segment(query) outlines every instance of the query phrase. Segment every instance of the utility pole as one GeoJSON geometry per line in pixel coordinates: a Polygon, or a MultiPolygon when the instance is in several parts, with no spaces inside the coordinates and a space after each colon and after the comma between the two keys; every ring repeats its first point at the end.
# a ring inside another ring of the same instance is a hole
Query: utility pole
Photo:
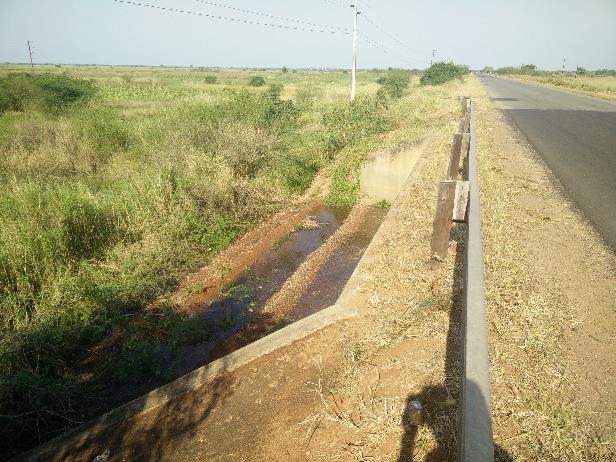
{"type": "Polygon", "coordinates": [[[28,39],[27,43],[28,43],[29,54],[31,65],[32,73],[34,70],[33,65],[32,54],[31,49],[30,42],[28,39]]]}
{"type": "Polygon", "coordinates": [[[432,51],[432,57],[430,65],[432,66],[436,51],[434,48],[432,51]]]}
{"type": "Polygon", "coordinates": [[[566,59],[564,56],[563,60],[562,73],[563,75],[565,71],[565,65],[566,59]]]}
{"type": "Polygon", "coordinates": [[[357,18],[359,13],[357,10],[357,0],[354,0],[351,6],[353,9],[353,39],[352,62],[352,75],[351,94],[350,98],[352,102],[355,99],[356,91],[356,57],[357,35],[357,18]]]}

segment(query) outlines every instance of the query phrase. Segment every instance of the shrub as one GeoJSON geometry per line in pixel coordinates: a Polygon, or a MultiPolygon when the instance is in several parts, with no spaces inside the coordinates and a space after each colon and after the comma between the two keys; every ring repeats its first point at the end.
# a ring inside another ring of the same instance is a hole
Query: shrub
{"type": "Polygon", "coordinates": [[[391,98],[400,98],[409,85],[410,79],[410,73],[403,70],[391,70],[384,76],[378,79],[377,81],[391,98]]]}
{"type": "Polygon", "coordinates": [[[267,83],[266,82],[264,78],[260,76],[253,76],[249,81],[248,85],[254,87],[259,87],[263,86],[267,83]]]}
{"type": "Polygon", "coordinates": [[[206,84],[215,84],[218,82],[218,78],[216,76],[208,75],[209,76],[205,76],[204,80],[206,84]]]}
{"type": "Polygon", "coordinates": [[[268,90],[260,94],[255,94],[246,90],[240,91],[232,90],[226,92],[227,98],[217,106],[215,111],[209,113],[214,120],[222,121],[229,120],[249,122],[257,127],[269,129],[280,133],[288,131],[296,126],[300,112],[291,100],[285,100],[281,98],[282,85],[272,85],[268,90]]]}
{"type": "Polygon", "coordinates": [[[389,128],[391,123],[386,114],[387,102],[381,95],[373,97],[362,95],[350,103],[345,103],[334,108],[323,116],[322,123],[325,129],[324,140],[326,153],[330,155],[346,146],[364,137],[383,132],[389,128]]]}
{"type": "Polygon", "coordinates": [[[454,64],[453,62],[439,62],[432,65],[425,71],[420,80],[421,85],[439,85],[451,80],[458,78],[461,78],[469,72],[468,67],[454,64]]]}
{"type": "Polygon", "coordinates": [[[45,74],[37,75],[21,73],[9,75],[0,79],[0,113],[8,111],[23,111],[29,107],[34,107],[49,113],[58,115],[79,103],[85,103],[93,97],[96,89],[92,81],[73,78],[66,75],[45,74]]]}

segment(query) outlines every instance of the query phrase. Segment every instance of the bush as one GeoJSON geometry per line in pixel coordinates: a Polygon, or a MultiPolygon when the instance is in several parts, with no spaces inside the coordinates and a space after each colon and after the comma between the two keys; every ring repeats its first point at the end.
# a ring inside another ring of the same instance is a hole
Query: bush
{"type": "Polygon", "coordinates": [[[260,87],[265,85],[266,83],[265,79],[263,77],[259,76],[253,76],[249,81],[248,85],[254,87],[260,87]]]}
{"type": "Polygon", "coordinates": [[[432,65],[425,71],[420,80],[421,85],[439,85],[451,80],[458,78],[461,78],[469,72],[468,67],[461,65],[457,65],[452,62],[439,62],[432,65]]]}
{"type": "Polygon", "coordinates": [[[324,115],[321,121],[325,129],[324,140],[326,153],[330,155],[346,146],[364,137],[383,132],[389,128],[391,123],[386,114],[387,101],[382,95],[373,97],[362,95],[351,102],[340,105],[324,115]]]}
{"type": "Polygon", "coordinates": [[[237,121],[248,122],[257,127],[268,129],[280,133],[288,131],[296,126],[300,112],[291,100],[285,100],[281,98],[282,85],[272,85],[268,90],[260,94],[256,94],[245,90],[241,91],[231,90],[226,92],[227,98],[212,111],[208,111],[208,117],[216,123],[227,121],[237,121]]]}
{"type": "Polygon", "coordinates": [[[216,76],[207,75],[209,76],[205,76],[204,80],[206,84],[215,84],[219,81],[218,80],[216,76]]]}
{"type": "Polygon", "coordinates": [[[94,96],[96,89],[92,81],[73,78],[66,75],[45,74],[37,75],[21,73],[9,75],[0,79],[0,113],[8,111],[23,111],[30,107],[36,108],[52,114],[57,115],[80,103],[85,103],[94,96]]]}
{"type": "Polygon", "coordinates": [[[391,98],[400,98],[409,85],[410,79],[410,73],[403,70],[391,70],[384,76],[378,79],[377,81],[391,98]]]}

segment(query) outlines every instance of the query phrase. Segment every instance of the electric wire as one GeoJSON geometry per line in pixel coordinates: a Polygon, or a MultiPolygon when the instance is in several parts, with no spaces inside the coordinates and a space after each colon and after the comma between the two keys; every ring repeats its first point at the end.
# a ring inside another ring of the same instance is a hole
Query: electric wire
{"type": "Polygon", "coordinates": [[[425,53],[420,50],[412,48],[408,44],[404,42],[394,35],[383,28],[362,11],[362,15],[365,20],[374,27],[382,33],[388,36],[395,41],[401,46],[407,50],[413,52],[418,53],[424,55],[425,53]]]}
{"type": "Polygon", "coordinates": [[[361,39],[374,48],[378,49],[382,51],[387,54],[396,56],[398,59],[402,59],[406,63],[415,66],[419,64],[419,61],[416,60],[404,55],[398,53],[367,36],[365,33],[358,31],[358,35],[361,39]]]}
{"type": "Polygon", "coordinates": [[[194,0],[196,2],[222,8],[240,12],[264,17],[307,25],[323,28],[337,29],[343,31],[350,32],[349,28],[345,28],[336,26],[320,24],[297,19],[284,17],[256,11],[231,6],[219,3],[212,2],[205,0],[194,0]]]}
{"type": "Polygon", "coordinates": [[[316,28],[308,28],[281,24],[277,24],[237,18],[187,10],[161,6],[127,0],[111,0],[115,2],[172,12],[204,17],[235,22],[240,23],[263,26],[282,29],[309,32],[313,32],[333,34],[338,34],[351,35],[350,31],[329,30],[316,28]]]}

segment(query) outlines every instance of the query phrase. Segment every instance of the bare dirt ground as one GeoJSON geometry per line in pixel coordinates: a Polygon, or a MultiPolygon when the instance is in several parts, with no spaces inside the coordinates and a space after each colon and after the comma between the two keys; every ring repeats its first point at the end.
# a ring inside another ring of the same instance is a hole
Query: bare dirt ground
{"type": "MultiPolygon", "coordinates": [[[[455,459],[461,280],[462,225],[453,228],[448,260],[435,271],[429,271],[429,248],[437,185],[445,176],[449,147],[459,108],[456,98],[445,102],[452,122],[438,127],[427,148],[431,154],[421,175],[394,204],[358,269],[362,283],[353,301],[360,315],[330,326],[222,376],[200,388],[95,437],[63,448],[48,459],[89,461],[104,453],[106,460],[239,461],[446,461],[455,459]],[[408,402],[419,398],[426,408],[426,424],[417,428],[409,424],[408,402]]],[[[616,267],[614,257],[566,199],[540,159],[503,120],[474,78],[461,89],[473,97],[477,108],[482,213],[493,396],[494,429],[498,460],[550,461],[615,460],[614,429],[616,267]]]]}

